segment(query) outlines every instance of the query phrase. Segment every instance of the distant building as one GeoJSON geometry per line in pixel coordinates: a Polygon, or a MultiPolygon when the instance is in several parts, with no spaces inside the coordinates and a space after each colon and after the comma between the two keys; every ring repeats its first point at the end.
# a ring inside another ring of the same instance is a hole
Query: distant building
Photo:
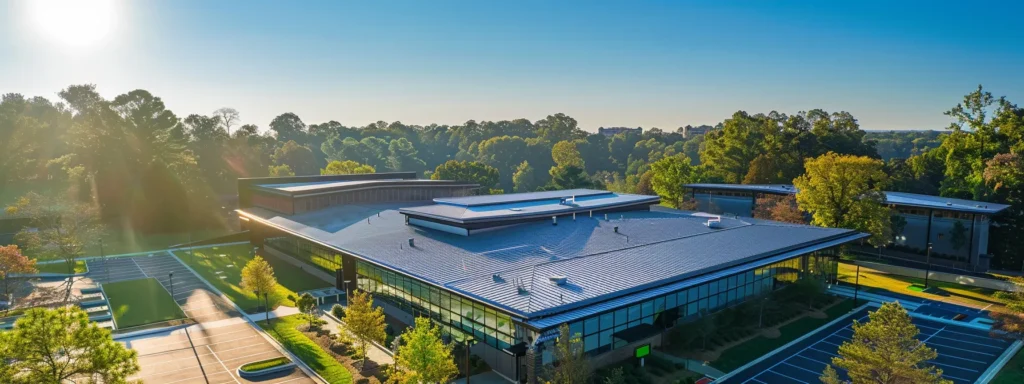
{"type": "Polygon", "coordinates": [[[270,255],[294,258],[312,265],[312,270],[340,290],[370,292],[388,317],[398,323],[411,324],[415,317],[427,317],[439,326],[445,338],[460,343],[475,343],[470,350],[510,382],[535,383],[555,360],[554,345],[559,326],[566,323],[572,333],[579,333],[584,351],[597,367],[632,357],[638,348],[658,346],[669,328],[782,288],[803,276],[834,283],[837,275],[837,248],[868,235],[851,230],[722,218],[658,207],[659,197],[581,189],[498,195],[468,196],[476,185],[452,181],[415,179],[413,174],[385,174],[247,179],[239,179],[240,219],[253,245],[270,255]]]}
{"type": "Polygon", "coordinates": [[[620,133],[628,132],[632,131],[638,134],[642,134],[642,128],[640,127],[635,128],[623,127],[609,127],[607,128],[603,127],[599,127],[598,132],[603,135],[610,137],[620,133]]]}
{"type": "Polygon", "coordinates": [[[682,133],[685,138],[689,138],[695,135],[701,135],[705,134],[716,128],[714,126],[706,125],[701,125],[696,127],[688,125],[682,128],[682,133]]]}
{"type": "MultiPolygon", "coordinates": [[[[903,249],[924,254],[928,244],[932,245],[933,254],[943,254],[967,259],[971,265],[981,270],[987,269],[989,230],[991,217],[1008,208],[1007,205],[919,194],[886,191],[886,202],[897,216],[903,217],[907,223],[902,232],[896,235],[895,245],[903,249]],[[967,246],[958,248],[953,245],[952,234],[957,221],[966,230],[967,246]]],[[[689,189],[699,211],[751,217],[758,196],[765,195],[795,195],[798,190],[792,185],[778,184],[766,185],[716,184],[689,184],[684,186],[689,189]]]]}

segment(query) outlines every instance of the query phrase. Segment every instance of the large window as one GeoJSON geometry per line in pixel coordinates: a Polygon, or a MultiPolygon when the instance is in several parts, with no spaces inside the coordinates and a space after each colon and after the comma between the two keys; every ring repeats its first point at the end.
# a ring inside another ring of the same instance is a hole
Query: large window
{"type": "Polygon", "coordinates": [[[509,316],[476,302],[408,277],[358,260],[357,264],[358,287],[373,294],[376,299],[381,299],[414,315],[431,318],[438,324],[444,333],[449,334],[457,340],[461,340],[467,335],[472,335],[477,342],[484,343],[500,349],[516,344],[515,329],[509,316]]]}
{"type": "Polygon", "coordinates": [[[269,238],[265,239],[265,245],[290,255],[332,274],[337,270],[342,268],[342,259],[340,254],[330,249],[305,240],[296,238],[291,236],[269,238]]]}
{"type": "MultiPolygon", "coordinates": [[[[584,344],[585,352],[592,355],[600,354],[625,345],[625,342],[612,337],[614,333],[645,324],[653,324],[670,325],[678,319],[689,321],[695,318],[739,303],[751,297],[777,289],[795,281],[799,278],[802,270],[803,257],[796,257],[763,267],[729,276],[650,299],[621,308],[598,314],[569,324],[570,333],[579,334],[584,344]],[[676,318],[658,319],[668,313],[676,318]]],[[[830,251],[808,256],[808,270],[813,271],[815,276],[828,278],[835,276],[835,263],[830,251]]]]}

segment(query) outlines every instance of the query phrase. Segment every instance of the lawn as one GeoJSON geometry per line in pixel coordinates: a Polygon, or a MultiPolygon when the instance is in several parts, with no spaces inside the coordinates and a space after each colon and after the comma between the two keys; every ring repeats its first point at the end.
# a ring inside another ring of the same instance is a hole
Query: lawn
{"type": "MultiPolygon", "coordinates": [[[[918,278],[888,274],[861,266],[859,284],[863,287],[874,288],[932,300],[953,302],[972,307],[985,307],[991,304],[1002,306],[1004,302],[991,296],[997,291],[989,289],[960,284],[941,282],[933,280],[929,281],[929,287],[933,289],[927,292],[915,287],[923,287],[925,280],[918,278]]],[[[852,264],[839,263],[839,280],[851,284],[857,283],[856,274],[857,266],[852,264]]],[[[990,308],[994,310],[999,308],[990,308]]]]}
{"type": "Polygon", "coordinates": [[[306,322],[302,315],[292,315],[275,319],[268,325],[264,322],[259,322],[260,327],[267,331],[270,335],[282,344],[290,351],[297,356],[307,365],[330,383],[352,383],[352,374],[346,367],[320,348],[315,342],[300,332],[296,328],[306,322]]]}
{"type": "Polygon", "coordinates": [[[846,314],[854,308],[852,300],[845,300],[825,310],[827,317],[823,319],[814,318],[805,316],[779,328],[780,336],[776,338],[769,338],[762,336],[758,336],[722,352],[719,358],[710,365],[725,372],[730,372],[798,338],[815,330],[841,316],[846,314]]]}
{"type": "Polygon", "coordinates": [[[995,384],[1017,384],[1024,383],[1024,349],[1015,355],[998,373],[990,383],[995,384]]]}
{"type": "Polygon", "coordinates": [[[121,329],[170,320],[182,319],[186,317],[181,309],[162,285],[153,278],[141,279],[102,284],[104,291],[107,295],[114,320],[118,328],[121,329]]]}
{"type": "MultiPolygon", "coordinates": [[[[56,262],[58,263],[41,264],[37,264],[36,267],[39,273],[60,273],[65,274],[69,272],[68,264],[63,262],[56,262]]],[[[81,260],[76,260],[73,269],[73,273],[82,273],[86,272],[86,263],[81,260]]]]}
{"type": "MultiPolygon", "coordinates": [[[[251,258],[250,253],[251,247],[247,244],[204,248],[193,249],[194,256],[190,256],[188,250],[179,250],[173,251],[180,259],[194,269],[204,278],[219,289],[240,307],[249,312],[259,312],[258,306],[263,304],[261,299],[258,303],[254,293],[241,287],[241,271],[251,258]]],[[[271,309],[281,305],[295,306],[287,297],[301,291],[328,287],[332,285],[285,261],[268,254],[265,259],[273,267],[278,283],[275,291],[271,292],[269,299],[271,309]]]]}

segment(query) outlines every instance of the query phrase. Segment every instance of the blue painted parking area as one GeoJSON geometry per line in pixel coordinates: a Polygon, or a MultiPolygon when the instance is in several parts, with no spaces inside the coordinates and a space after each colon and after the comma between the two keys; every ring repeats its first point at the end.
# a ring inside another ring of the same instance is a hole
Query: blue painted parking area
{"type": "MultiPolygon", "coordinates": [[[[785,349],[776,351],[769,357],[734,374],[720,382],[752,384],[820,383],[819,377],[826,367],[837,354],[839,346],[853,336],[852,319],[867,322],[870,308],[856,312],[846,321],[842,321],[820,330],[814,335],[785,349]]],[[[938,352],[938,357],[929,363],[943,370],[943,377],[957,384],[974,383],[1010,345],[1009,341],[990,336],[987,331],[936,321],[913,317],[912,321],[921,331],[917,338],[938,352]]],[[[842,378],[847,379],[843,370],[836,368],[842,378]]]]}

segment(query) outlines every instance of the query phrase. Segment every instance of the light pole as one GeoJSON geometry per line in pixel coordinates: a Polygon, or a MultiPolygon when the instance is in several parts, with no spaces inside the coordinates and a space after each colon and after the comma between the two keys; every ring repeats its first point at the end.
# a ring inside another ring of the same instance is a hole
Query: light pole
{"type": "Polygon", "coordinates": [[[930,255],[932,248],[932,244],[930,241],[928,244],[927,242],[926,261],[926,270],[924,286],[926,290],[928,287],[930,271],[930,255]]]}
{"type": "Polygon", "coordinates": [[[266,321],[269,327],[270,324],[269,317],[269,304],[268,293],[264,291],[265,305],[266,321]]]}
{"type": "Polygon", "coordinates": [[[105,256],[102,237],[100,237],[99,242],[99,244],[101,255],[103,262],[105,274],[105,279],[108,283],[110,281],[109,272],[109,268],[107,264],[107,259],[105,256]]]}
{"type": "Polygon", "coordinates": [[[471,374],[470,369],[470,354],[471,340],[467,334],[465,341],[466,349],[466,384],[470,384],[470,378],[471,374]]]}
{"type": "Polygon", "coordinates": [[[859,285],[859,274],[860,266],[858,263],[856,270],[855,286],[854,305],[856,307],[858,301],[859,285]]]}
{"type": "Polygon", "coordinates": [[[345,305],[347,306],[349,302],[349,293],[347,286],[351,281],[349,280],[343,280],[343,288],[345,291],[346,297],[345,295],[346,301],[345,305]]]}
{"type": "Polygon", "coordinates": [[[174,299],[174,294],[173,277],[173,273],[169,273],[169,282],[172,299],[174,299]]]}

